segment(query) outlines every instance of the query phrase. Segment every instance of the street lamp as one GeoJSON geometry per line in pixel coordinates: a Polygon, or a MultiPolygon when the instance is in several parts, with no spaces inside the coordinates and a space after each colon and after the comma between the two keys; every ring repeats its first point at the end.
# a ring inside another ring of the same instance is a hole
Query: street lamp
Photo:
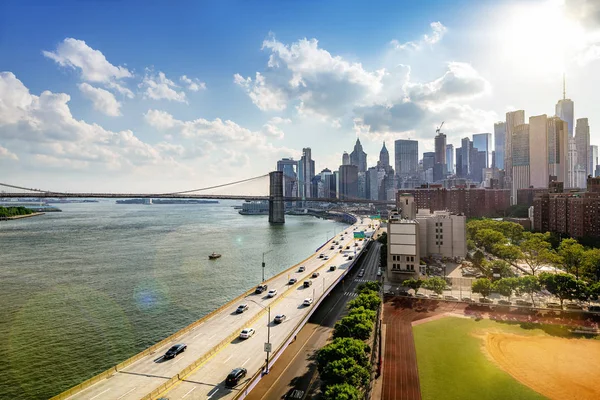
{"type": "Polygon", "coordinates": [[[267,310],[268,314],[268,318],[267,325],[268,332],[267,343],[265,343],[266,361],[266,366],[265,370],[264,375],[268,374],[269,370],[269,356],[271,351],[270,334],[270,325],[271,321],[270,314],[270,306],[266,307],[259,303],[251,299],[249,300],[262,308],[267,310]]]}
{"type": "Polygon", "coordinates": [[[265,254],[267,254],[274,250],[272,249],[262,253],[262,282],[266,281],[265,280],[265,254]]]}

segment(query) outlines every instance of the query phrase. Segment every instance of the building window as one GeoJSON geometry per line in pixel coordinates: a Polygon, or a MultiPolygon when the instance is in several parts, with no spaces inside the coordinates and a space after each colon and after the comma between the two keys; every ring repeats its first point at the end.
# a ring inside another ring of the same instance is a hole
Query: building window
{"type": "Polygon", "coordinates": [[[440,245],[443,245],[443,242],[440,242],[440,245]]]}

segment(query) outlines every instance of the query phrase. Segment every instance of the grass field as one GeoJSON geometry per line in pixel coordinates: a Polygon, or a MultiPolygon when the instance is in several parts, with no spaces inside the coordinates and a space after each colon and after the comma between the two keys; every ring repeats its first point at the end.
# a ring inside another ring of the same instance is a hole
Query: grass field
{"type": "Polygon", "coordinates": [[[485,319],[477,322],[471,319],[447,317],[414,326],[413,331],[417,354],[422,400],[496,400],[517,399],[521,400],[546,399],[545,397],[519,382],[489,359],[483,350],[484,341],[477,335],[484,335],[486,331],[511,333],[521,335],[534,335],[547,336],[541,329],[523,329],[516,325],[503,324],[485,319]]]}

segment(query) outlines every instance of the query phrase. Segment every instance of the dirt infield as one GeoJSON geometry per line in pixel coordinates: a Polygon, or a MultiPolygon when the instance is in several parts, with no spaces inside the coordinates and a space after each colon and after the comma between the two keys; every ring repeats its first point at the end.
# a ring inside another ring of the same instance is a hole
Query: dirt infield
{"type": "Polygon", "coordinates": [[[487,333],[484,338],[485,349],[492,359],[504,370],[517,380],[551,399],[561,400],[566,399],[591,400],[600,398],[600,385],[596,382],[600,376],[600,341],[585,339],[569,339],[553,337],[535,336],[525,336],[503,333],[487,333]]]}

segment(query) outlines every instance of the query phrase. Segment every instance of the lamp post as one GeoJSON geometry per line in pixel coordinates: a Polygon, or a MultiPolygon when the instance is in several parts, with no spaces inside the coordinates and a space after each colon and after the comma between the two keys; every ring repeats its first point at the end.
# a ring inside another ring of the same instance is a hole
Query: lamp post
{"type": "Polygon", "coordinates": [[[251,299],[249,300],[262,308],[267,310],[268,314],[267,329],[267,342],[265,343],[266,361],[266,365],[265,370],[263,374],[265,375],[268,374],[269,370],[269,356],[271,351],[270,334],[270,325],[271,321],[270,314],[270,306],[266,307],[255,301],[251,299]]]}
{"type": "Polygon", "coordinates": [[[266,281],[265,280],[265,254],[267,254],[274,250],[272,250],[272,249],[262,253],[262,282],[266,281]]]}

